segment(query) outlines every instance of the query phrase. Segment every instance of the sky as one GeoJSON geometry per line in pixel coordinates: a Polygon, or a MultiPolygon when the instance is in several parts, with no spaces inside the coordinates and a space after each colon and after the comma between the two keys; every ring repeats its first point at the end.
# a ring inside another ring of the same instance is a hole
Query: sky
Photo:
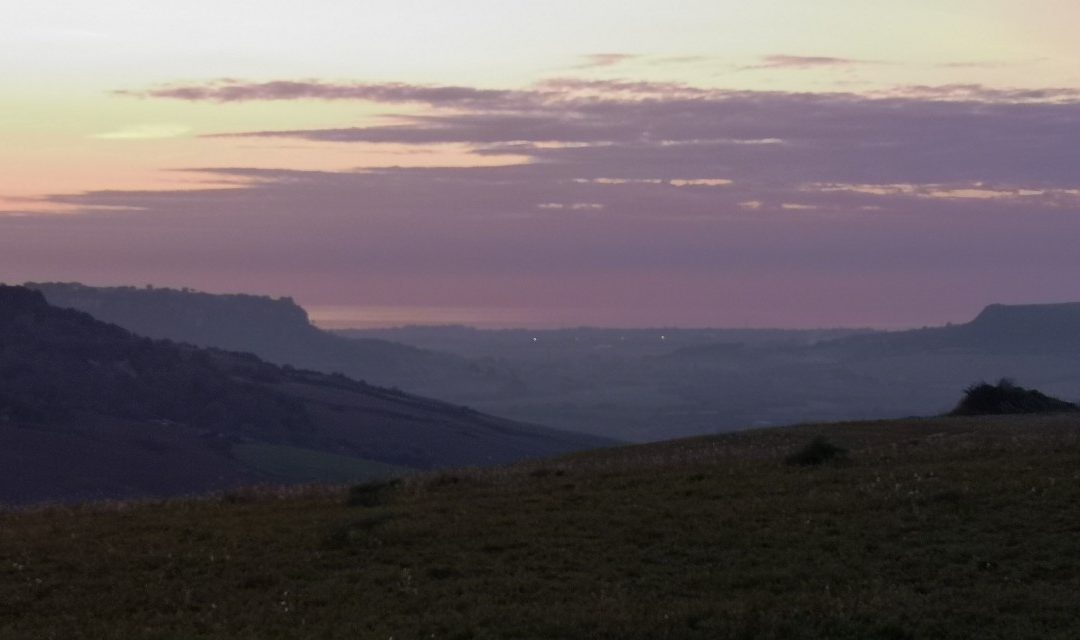
{"type": "Polygon", "coordinates": [[[0,280],[170,286],[295,297],[325,327],[461,322],[481,326],[870,326],[894,328],[966,321],[987,304],[1080,301],[1080,87],[1080,5],[1071,0],[908,0],[610,1],[402,0],[185,2],[43,0],[7,3],[0,39],[0,280]]]}

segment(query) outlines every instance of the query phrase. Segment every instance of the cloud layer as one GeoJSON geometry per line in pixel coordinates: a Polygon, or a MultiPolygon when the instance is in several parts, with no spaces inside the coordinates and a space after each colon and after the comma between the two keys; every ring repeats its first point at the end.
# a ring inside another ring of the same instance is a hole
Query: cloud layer
{"type": "Polygon", "coordinates": [[[875,94],[726,91],[672,83],[549,80],[524,89],[301,81],[249,83],[235,80],[125,92],[147,98],[218,102],[269,100],[350,100],[410,106],[391,120],[333,129],[231,132],[218,139],[300,139],[331,144],[462,145],[477,157],[504,156],[521,160],[512,166],[319,172],[238,168],[197,169],[233,186],[190,191],[104,192],[53,196],[52,201],[90,210],[118,209],[62,219],[0,218],[0,251],[41,278],[52,268],[33,246],[50,246],[50,255],[100,274],[140,272],[156,282],[170,283],[163,274],[188,273],[185,283],[203,287],[227,274],[233,288],[307,294],[316,303],[360,298],[374,304],[432,304],[531,307],[607,310],[579,321],[607,323],[636,312],[634,323],[721,324],[902,324],[923,318],[962,319],[984,303],[1080,296],[1073,282],[1080,260],[1072,239],[1080,236],[1080,95],[1071,89],[1013,90],[978,86],[904,87],[875,94]]]}
{"type": "MultiPolygon", "coordinates": [[[[1080,94],[1069,89],[1005,90],[974,85],[900,88],[883,95],[819,94],[709,90],[674,84],[565,80],[545,82],[529,90],[471,92],[467,87],[364,87],[355,100],[371,94],[381,101],[409,102],[424,96],[434,113],[395,117],[394,123],[331,129],[236,132],[226,137],[293,138],[324,142],[389,143],[409,145],[466,144],[478,155],[515,155],[565,169],[571,177],[684,178],[726,178],[772,190],[798,190],[817,183],[991,184],[996,188],[1070,188],[1078,186],[1077,173],[1080,158],[1080,94]]],[[[340,99],[351,87],[316,83],[303,90],[293,87],[288,95],[340,99]]],[[[172,89],[171,98],[220,100],[217,85],[202,90],[192,87],[172,89]]],[[[229,99],[258,99],[268,85],[229,85],[229,99]]],[[[267,99],[283,99],[275,89],[267,99]]]]}
{"type": "Polygon", "coordinates": [[[487,90],[458,86],[421,86],[402,83],[359,83],[345,84],[315,81],[274,81],[254,83],[231,80],[222,80],[206,84],[167,86],[144,91],[117,90],[116,95],[146,98],[164,98],[191,101],[209,101],[222,103],[279,100],[348,100],[393,103],[421,103],[435,105],[464,105],[489,102],[502,99],[514,93],[510,91],[487,90]]]}

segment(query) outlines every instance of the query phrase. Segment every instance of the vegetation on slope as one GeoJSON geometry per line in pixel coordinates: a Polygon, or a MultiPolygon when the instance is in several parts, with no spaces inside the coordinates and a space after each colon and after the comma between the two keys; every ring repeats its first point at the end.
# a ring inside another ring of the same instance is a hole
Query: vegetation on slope
{"type": "Polygon", "coordinates": [[[501,464],[612,444],[603,439],[507,421],[454,405],[333,375],[276,366],[254,356],[142,337],[78,311],[53,307],[35,290],[0,285],[0,503],[182,495],[266,481],[359,480],[382,474],[388,466],[427,469],[452,466],[501,464]]]}
{"type": "Polygon", "coordinates": [[[25,288],[0,286],[0,421],[25,425],[80,425],[98,423],[104,419],[190,424],[207,431],[229,431],[289,438],[311,431],[314,427],[303,403],[271,388],[270,384],[283,378],[281,370],[247,355],[203,350],[137,336],[117,326],[101,322],[85,313],[51,307],[40,293],[25,288]]]}
{"type": "Polygon", "coordinates": [[[228,495],[200,500],[41,509],[0,514],[0,638],[650,638],[1074,638],[1080,631],[1075,595],[1080,589],[1080,419],[1062,415],[940,419],[798,427],[602,451],[506,468],[434,473],[354,492],[352,501],[374,506],[350,506],[346,488],[228,495]],[[849,451],[845,465],[790,466],[783,461],[819,435],[849,451]]]}
{"type": "Polygon", "coordinates": [[[348,339],[320,330],[310,322],[306,311],[289,298],[275,298],[244,294],[209,294],[192,290],[154,287],[91,287],[76,283],[55,283],[26,283],[27,287],[42,292],[50,303],[59,307],[76,309],[92,314],[95,318],[121,326],[139,335],[200,346],[252,353],[269,362],[331,373],[338,372],[375,385],[400,387],[419,394],[467,403],[476,392],[487,393],[506,384],[502,373],[489,367],[481,367],[463,358],[377,339],[348,339]]]}
{"type": "Polygon", "coordinates": [[[236,444],[231,450],[232,455],[249,467],[256,469],[281,482],[319,482],[336,483],[378,480],[406,475],[416,471],[410,468],[391,465],[379,462],[291,446],[262,443],[236,444]]]}
{"type": "Polygon", "coordinates": [[[1011,379],[1003,378],[995,386],[984,382],[965,388],[964,397],[951,414],[959,416],[1073,412],[1080,410],[1078,405],[1048,396],[1039,391],[1018,386],[1011,379]]]}

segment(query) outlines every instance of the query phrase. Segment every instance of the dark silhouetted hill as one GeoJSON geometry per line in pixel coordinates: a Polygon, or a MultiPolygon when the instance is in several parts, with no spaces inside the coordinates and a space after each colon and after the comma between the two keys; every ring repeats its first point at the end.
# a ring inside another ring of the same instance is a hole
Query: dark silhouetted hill
{"type": "Polygon", "coordinates": [[[271,362],[327,372],[337,372],[381,386],[399,387],[424,395],[459,401],[490,393],[510,383],[506,376],[489,366],[481,366],[461,357],[373,338],[350,340],[321,330],[310,323],[306,311],[291,299],[239,294],[208,294],[186,289],[119,287],[91,287],[76,283],[28,283],[24,286],[41,291],[52,305],[84,311],[101,320],[119,325],[140,335],[188,343],[198,346],[249,352],[271,362]]]}
{"type": "Polygon", "coordinates": [[[846,351],[852,354],[887,354],[936,351],[964,351],[994,354],[1011,354],[1080,353],[1080,303],[1057,303],[1059,304],[1015,305],[992,304],[988,306],[969,323],[904,331],[886,332],[840,338],[820,345],[823,350],[846,351]]]}
{"type": "Polygon", "coordinates": [[[174,494],[222,488],[242,483],[292,481],[321,478],[320,467],[342,468],[354,460],[358,475],[365,461],[384,472],[389,466],[413,468],[495,464],[598,446],[603,440],[488,417],[466,408],[354,381],[346,377],[275,366],[248,354],[208,349],[142,337],[78,311],[50,306],[40,292],[25,288],[0,286],[0,502],[174,494]]]}
{"type": "Polygon", "coordinates": [[[1061,303],[1057,304],[1023,305],[989,305],[971,322],[960,327],[963,339],[989,350],[1041,352],[1080,352],[1080,303],[1061,303]]]}

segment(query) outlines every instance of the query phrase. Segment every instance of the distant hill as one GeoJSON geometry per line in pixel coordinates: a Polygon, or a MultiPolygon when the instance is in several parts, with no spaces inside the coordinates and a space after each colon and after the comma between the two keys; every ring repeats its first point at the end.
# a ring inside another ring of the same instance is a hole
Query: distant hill
{"type": "Polygon", "coordinates": [[[1016,305],[993,304],[986,307],[970,322],[957,325],[844,337],[819,345],[826,350],[849,350],[852,354],[865,353],[871,354],[926,351],[966,351],[993,354],[1011,354],[1080,353],[1080,303],[1056,303],[1058,304],[1016,305]]]}
{"type": "Polygon", "coordinates": [[[636,357],[667,354],[676,349],[719,343],[726,343],[750,346],[805,346],[840,337],[870,332],[866,329],[794,329],[744,328],[704,328],[693,329],[669,327],[641,328],[579,327],[552,329],[486,329],[457,325],[424,325],[387,328],[350,329],[334,331],[338,335],[358,339],[379,339],[476,358],[491,357],[511,357],[517,360],[543,360],[555,357],[576,357],[584,351],[601,352],[613,355],[636,357]]]}
{"type": "Polygon", "coordinates": [[[41,291],[49,302],[56,306],[84,311],[101,320],[119,325],[140,335],[183,342],[198,346],[249,352],[273,363],[340,373],[381,386],[400,387],[409,391],[455,401],[467,401],[473,397],[497,394],[499,389],[513,383],[504,373],[490,366],[482,366],[462,357],[374,338],[351,340],[323,331],[311,324],[305,311],[290,298],[279,298],[242,294],[209,294],[186,289],[119,287],[92,287],[76,283],[26,283],[27,287],[41,291]]]}
{"type": "Polygon", "coordinates": [[[461,354],[495,358],[521,382],[501,397],[475,400],[474,406],[499,415],[639,441],[805,421],[885,418],[946,413],[955,406],[957,391],[976,381],[1011,377],[1068,401],[1080,397],[1080,303],[1034,305],[990,305],[968,323],[903,331],[833,330],[788,331],[759,329],[568,329],[548,331],[480,330],[457,327],[415,327],[385,330],[351,331],[344,335],[387,338],[421,347],[435,347],[461,354]]]}
{"type": "Polygon", "coordinates": [[[338,332],[335,336],[312,327],[303,311],[290,301],[250,296],[218,296],[179,290],[87,287],[55,284],[38,286],[59,303],[91,311],[131,329],[141,326],[152,335],[225,348],[250,350],[273,361],[329,372],[339,371],[367,381],[453,402],[516,420],[636,442],[798,422],[945,414],[956,405],[958,391],[975,381],[1011,378],[1068,401],[1080,400],[1080,303],[1033,305],[991,305],[968,323],[903,331],[834,330],[569,328],[553,330],[487,330],[450,326],[338,332]]]}
{"type": "Polygon", "coordinates": [[[1080,352],[1080,303],[1061,303],[1057,304],[1023,305],[989,305],[971,322],[959,328],[964,338],[986,349],[995,350],[1042,352],[1080,352]]]}
{"type": "Polygon", "coordinates": [[[910,330],[866,333],[821,340],[812,344],[753,345],[730,340],[684,347],[647,365],[656,379],[668,381],[670,390],[665,401],[682,412],[665,423],[673,425],[692,412],[734,425],[776,425],[789,422],[901,417],[944,413],[956,406],[956,392],[975,381],[1014,378],[1056,397],[1072,400],[1080,396],[1080,303],[1033,305],[990,305],[968,323],[910,330]]]}
{"type": "Polygon", "coordinates": [[[0,502],[179,494],[255,482],[280,482],[326,478],[319,468],[334,469],[335,477],[349,476],[348,464],[355,464],[355,476],[382,475],[398,467],[415,468],[496,464],[603,445],[604,440],[492,418],[466,408],[350,380],[346,377],[275,366],[246,353],[212,350],[142,337],[78,311],[50,306],[40,292],[21,287],[0,286],[0,502]]]}

